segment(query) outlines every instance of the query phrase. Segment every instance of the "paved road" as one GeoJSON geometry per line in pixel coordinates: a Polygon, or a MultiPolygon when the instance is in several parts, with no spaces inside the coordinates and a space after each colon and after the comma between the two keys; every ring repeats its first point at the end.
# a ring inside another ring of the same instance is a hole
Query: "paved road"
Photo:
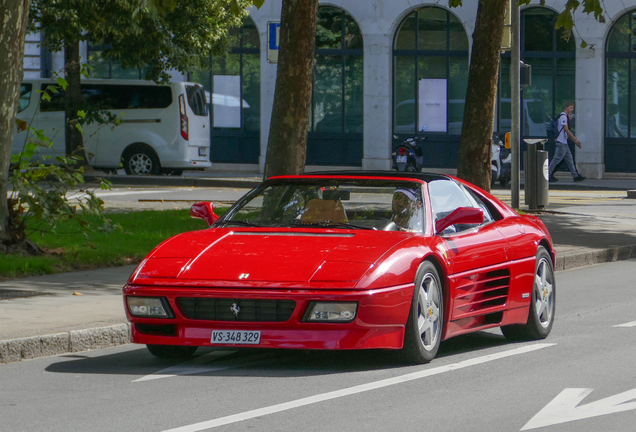
{"type": "Polygon", "coordinates": [[[392,355],[382,352],[306,352],[269,350],[229,351],[202,350],[200,355],[186,364],[153,359],[142,346],[126,346],[0,365],[0,429],[10,431],[195,431],[202,430],[237,431],[316,431],[333,430],[370,431],[416,430],[457,431],[517,431],[545,425],[542,431],[629,431],[636,421],[636,376],[634,369],[636,326],[633,273],[635,260],[599,265],[558,273],[557,319],[552,333],[546,341],[527,343],[508,343],[497,330],[454,338],[443,343],[438,358],[426,366],[403,366],[392,355]]]}

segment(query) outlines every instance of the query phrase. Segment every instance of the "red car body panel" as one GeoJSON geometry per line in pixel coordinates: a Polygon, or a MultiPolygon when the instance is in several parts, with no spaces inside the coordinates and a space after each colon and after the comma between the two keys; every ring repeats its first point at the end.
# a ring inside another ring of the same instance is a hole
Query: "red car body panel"
{"type": "MultiPolygon", "coordinates": [[[[456,235],[440,236],[434,234],[426,182],[405,176],[404,180],[424,185],[424,199],[427,209],[423,234],[408,232],[335,229],[224,227],[185,233],[167,240],[152,251],[133,273],[123,291],[124,296],[164,297],[174,313],[174,318],[165,319],[133,317],[126,306],[127,317],[132,323],[132,342],[145,344],[210,346],[211,330],[261,330],[261,343],[257,346],[271,348],[338,349],[401,348],[412,301],[416,271],[424,260],[430,260],[437,266],[444,286],[444,338],[496,326],[526,323],[534,277],[537,248],[541,243],[555,257],[549,232],[539,219],[518,214],[506,204],[484,191],[458,179],[454,179],[489,203],[498,220],[456,235]],[[177,298],[194,298],[292,300],[296,303],[290,318],[283,322],[213,321],[189,319],[181,312],[177,298]],[[303,318],[310,301],[326,301],[359,302],[355,320],[349,323],[306,323],[303,318]]],[[[306,175],[301,178],[360,178],[396,180],[398,176],[306,175]]]]}

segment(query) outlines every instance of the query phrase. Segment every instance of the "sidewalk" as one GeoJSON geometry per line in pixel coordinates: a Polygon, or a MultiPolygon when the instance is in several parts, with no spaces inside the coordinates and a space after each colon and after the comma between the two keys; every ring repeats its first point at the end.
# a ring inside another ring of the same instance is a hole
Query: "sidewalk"
{"type": "MultiPolygon", "coordinates": [[[[129,329],[121,296],[121,288],[136,266],[126,266],[89,271],[33,277],[0,282],[0,297],[9,291],[18,291],[31,296],[0,301],[0,364],[40,357],[119,345],[129,343],[129,329]]],[[[627,190],[636,190],[636,179],[587,180],[578,184],[565,177],[557,183],[558,189],[551,184],[550,203],[545,212],[537,213],[549,229],[557,252],[556,272],[594,264],[636,257],[636,199],[627,199],[627,190]]],[[[259,182],[258,176],[251,174],[199,174],[181,177],[159,177],[151,180],[161,179],[160,186],[194,186],[250,188],[259,182]]],[[[510,189],[494,189],[492,193],[505,201],[510,201],[510,189]]],[[[117,178],[118,182],[134,182],[138,186],[152,179],[117,178]]],[[[522,190],[520,202],[524,203],[522,190]]]]}

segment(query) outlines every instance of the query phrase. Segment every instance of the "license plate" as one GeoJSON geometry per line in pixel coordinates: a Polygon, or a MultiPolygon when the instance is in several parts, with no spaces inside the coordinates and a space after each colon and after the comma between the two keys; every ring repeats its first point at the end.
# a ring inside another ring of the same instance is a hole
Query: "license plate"
{"type": "Polygon", "coordinates": [[[397,156],[397,162],[400,163],[406,163],[407,161],[407,156],[397,156]]]}
{"type": "Polygon", "coordinates": [[[211,344],[260,344],[261,331],[257,331],[217,330],[213,330],[211,337],[211,344]]]}

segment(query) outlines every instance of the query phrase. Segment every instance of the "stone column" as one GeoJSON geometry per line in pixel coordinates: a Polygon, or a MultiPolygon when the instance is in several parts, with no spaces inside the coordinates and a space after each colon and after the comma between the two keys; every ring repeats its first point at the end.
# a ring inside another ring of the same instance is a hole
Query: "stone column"
{"type": "Polygon", "coordinates": [[[392,83],[391,78],[391,39],[388,34],[364,34],[364,130],[364,142],[362,166],[364,170],[391,170],[391,165],[392,119],[391,96],[392,83]]]}
{"type": "Polygon", "coordinates": [[[576,156],[577,166],[581,174],[589,178],[598,179],[602,178],[605,170],[604,157],[604,98],[605,58],[604,54],[606,35],[614,19],[618,18],[622,12],[623,6],[615,2],[606,2],[606,24],[598,23],[593,16],[584,14],[580,11],[575,14],[577,33],[589,46],[585,48],[580,48],[581,40],[577,38],[576,65],[576,99],[575,103],[576,123],[576,135],[582,144],[582,149],[576,149],[576,156]]]}
{"type": "Polygon", "coordinates": [[[576,118],[576,135],[582,144],[582,149],[576,148],[576,155],[577,167],[580,173],[589,178],[599,179],[603,177],[604,169],[604,105],[603,88],[604,66],[603,39],[581,35],[587,43],[595,45],[595,48],[580,48],[580,41],[578,42],[576,62],[575,108],[576,118]]]}
{"type": "Polygon", "coordinates": [[[260,10],[252,7],[251,16],[257,27],[259,33],[261,54],[261,66],[260,75],[261,83],[260,94],[261,98],[260,103],[261,108],[260,113],[260,143],[259,172],[264,174],[264,169],[267,150],[267,146],[276,84],[277,64],[268,62],[267,58],[268,40],[268,22],[273,21],[280,21],[280,16],[282,5],[282,0],[274,0],[270,1],[266,1],[260,10]]]}

